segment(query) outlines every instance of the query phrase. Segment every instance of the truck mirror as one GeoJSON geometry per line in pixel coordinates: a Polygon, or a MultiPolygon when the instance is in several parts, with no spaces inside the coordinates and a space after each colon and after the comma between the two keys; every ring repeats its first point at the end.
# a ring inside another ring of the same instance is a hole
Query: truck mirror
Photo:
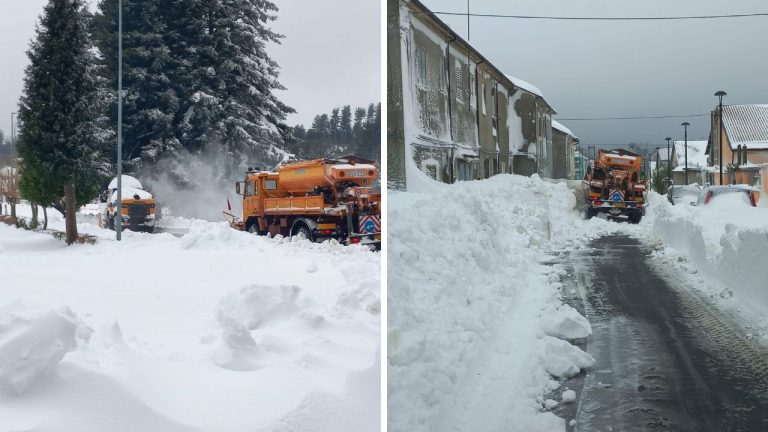
{"type": "Polygon", "coordinates": [[[241,192],[241,187],[240,189],[241,182],[235,182],[235,186],[236,192],[238,195],[242,195],[241,192]]]}

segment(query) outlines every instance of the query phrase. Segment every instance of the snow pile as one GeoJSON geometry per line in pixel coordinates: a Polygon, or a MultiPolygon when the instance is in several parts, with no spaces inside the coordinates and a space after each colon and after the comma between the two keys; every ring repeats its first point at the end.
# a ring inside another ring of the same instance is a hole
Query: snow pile
{"type": "MultiPolygon", "coordinates": [[[[123,186],[122,189],[121,199],[125,200],[132,199],[149,200],[153,199],[152,194],[143,190],[131,187],[123,186]]],[[[110,198],[110,202],[117,202],[117,191],[112,193],[110,198]]]]}
{"type": "Polygon", "coordinates": [[[647,221],[651,229],[673,253],[682,254],[687,272],[699,275],[702,282],[710,289],[730,295],[742,306],[759,310],[763,316],[768,312],[768,268],[765,264],[765,248],[768,243],[768,207],[752,207],[746,203],[742,194],[729,194],[713,198],[709,206],[672,206],[660,195],[651,192],[647,221]]]}
{"type": "MultiPolygon", "coordinates": [[[[84,231],[103,233],[98,244],[69,247],[49,235],[0,226],[0,266],[3,270],[0,302],[0,378],[9,391],[0,391],[0,417],[3,430],[151,432],[158,431],[279,431],[324,430],[345,432],[379,430],[380,255],[363,248],[261,237],[227,228],[225,224],[186,220],[191,233],[179,238],[172,235],[124,232],[122,243],[114,242],[114,233],[81,222],[84,231]],[[35,312],[20,312],[14,306],[20,299],[35,312]],[[78,319],[63,310],[62,305],[75,312],[78,319]]],[[[61,222],[54,216],[51,222],[54,227],[61,222]]]]}
{"type": "Polygon", "coordinates": [[[558,281],[564,269],[552,264],[548,251],[562,247],[577,248],[606,226],[605,221],[585,221],[575,209],[575,194],[564,184],[552,184],[533,178],[500,174],[488,180],[445,185],[412,176],[407,179],[410,192],[390,192],[388,211],[388,395],[389,429],[395,431],[465,430],[553,431],[566,429],[564,421],[551,413],[541,412],[540,396],[559,385],[553,376],[566,376],[591,365],[592,358],[567,342],[543,334],[542,327],[576,337],[590,331],[588,324],[560,304],[558,281]]]}
{"type": "Polygon", "coordinates": [[[25,308],[18,303],[12,303],[0,309],[0,389],[20,394],[37,380],[51,373],[66,354],[76,348],[77,320],[69,310],[50,310],[38,311],[25,308]]]}

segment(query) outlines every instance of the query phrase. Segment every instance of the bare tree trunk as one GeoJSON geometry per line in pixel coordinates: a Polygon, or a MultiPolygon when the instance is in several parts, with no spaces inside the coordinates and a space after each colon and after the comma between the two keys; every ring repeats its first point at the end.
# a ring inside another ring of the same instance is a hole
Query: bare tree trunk
{"type": "Polygon", "coordinates": [[[44,224],[43,229],[46,230],[47,230],[48,220],[47,214],[47,210],[45,206],[43,206],[44,224]]]}
{"type": "Polygon", "coordinates": [[[17,224],[16,210],[16,206],[15,199],[11,199],[10,202],[10,209],[11,221],[14,226],[17,224]]]}
{"type": "Polygon", "coordinates": [[[76,220],[75,197],[75,191],[74,184],[70,183],[64,187],[65,197],[65,210],[66,242],[69,246],[76,241],[78,236],[76,220]]]}
{"type": "Polygon", "coordinates": [[[29,226],[30,228],[35,229],[38,227],[38,210],[39,208],[37,204],[33,203],[31,203],[31,210],[32,214],[31,219],[29,226]]]}

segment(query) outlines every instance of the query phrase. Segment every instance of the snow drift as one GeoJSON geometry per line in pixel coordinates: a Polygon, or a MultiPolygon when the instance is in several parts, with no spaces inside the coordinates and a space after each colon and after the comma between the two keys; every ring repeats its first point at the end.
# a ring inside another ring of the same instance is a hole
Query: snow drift
{"type": "Polygon", "coordinates": [[[66,354],[74,349],[77,345],[75,337],[79,326],[75,316],[68,310],[31,310],[16,302],[0,308],[0,388],[20,394],[37,380],[51,373],[66,354]]]}
{"type": "MultiPolygon", "coordinates": [[[[50,236],[0,225],[0,268],[4,269],[0,299],[0,429],[67,432],[270,431],[299,431],[321,418],[327,419],[311,430],[350,432],[378,430],[379,421],[380,255],[365,248],[260,237],[230,229],[223,223],[185,220],[189,233],[179,239],[173,235],[124,232],[122,243],[113,241],[115,233],[81,221],[79,228],[100,238],[97,245],[70,247],[50,236]]],[[[51,227],[62,227],[63,221],[53,214],[51,227]]]]}

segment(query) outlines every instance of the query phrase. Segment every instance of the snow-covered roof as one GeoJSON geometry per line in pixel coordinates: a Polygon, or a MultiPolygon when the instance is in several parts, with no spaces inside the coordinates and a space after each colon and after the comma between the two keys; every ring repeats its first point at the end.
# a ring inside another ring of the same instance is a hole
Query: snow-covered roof
{"type": "MultiPolygon", "coordinates": [[[[691,168],[695,167],[700,168],[708,165],[706,149],[708,141],[694,141],[688,140],[688,167],[691,168]]],[[[678,168],[679,166],[681,171],[685,163],[685,141],[674,141],[674,145],[678,168]]]]}
{"type": "MultiPolygon", "coordinates": [[[[140,181],[134,177],[126,175],[122,175],[121,178],[122,178],[121,185],[124,191],[128,187],[138,189],[144,189],[140,181]]],[[[110,182],[107,189],[112,190],[117,188],[117,177],[115,176],[110,182]]]]}
{"type": "Polygon", "coordinates": [[[657,149],[657,159],[663,161],[667,161],[668,159],[668,153],[667,148],[663,147],[657,149]]]}
{"type": "Polygon", "coordinates": [[[568,128],[559,122],[555,120],[552,120],[552,127],[566,134],[571,136],[575,136],[568,128]]]}
{"type": "MultiPolygon", "coordinates": [[[[131,199],[135,199],[135,195],[139,197],[139,199],[145,200],[153,198],[152,194],[141,189],[134,188],[127,186],[123,186],[121,200],[131,199]]],[[[117,189],[112,194],[110,198],[110,202],[117,202],[117,189]]]]}
{"type": "Polygon", "coordinates": [[[723,121],[726,133],[729,139],[731,146],[735,148],[739,145],[746,145],[748,149],[768,149],[768,104],[750,104],[748,105],[733,105],[723,106],[723,121]]]}
{"type": "Polygon", "coordinates": [[[524,90],[534,94],[542,98],[544,98],[543,94],[539,88],[533,85],[528,82],[516,77],[506,74],[504,75],[516,86],[524,90]]]}

